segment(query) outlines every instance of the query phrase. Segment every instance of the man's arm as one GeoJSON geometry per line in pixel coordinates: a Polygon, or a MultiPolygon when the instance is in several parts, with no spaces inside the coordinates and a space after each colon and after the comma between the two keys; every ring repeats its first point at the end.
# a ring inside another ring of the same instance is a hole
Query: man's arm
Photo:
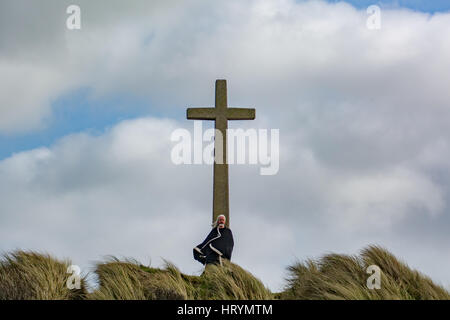
{"type": "Polygon", "coordinates": [[[202,249],[208,241],[212,239],[214,237],[215,233],[215,229],[213,228],[208,235],[204,241],[200,244],[196,246],[199,250],[203,250],[202,249]]]}
{"type": "Polygon", "coordinates": [[[206,263],[206,258],[202,251],[196,247],[193,249],[193,253],[194,259],[204,264],[206,263]]]}

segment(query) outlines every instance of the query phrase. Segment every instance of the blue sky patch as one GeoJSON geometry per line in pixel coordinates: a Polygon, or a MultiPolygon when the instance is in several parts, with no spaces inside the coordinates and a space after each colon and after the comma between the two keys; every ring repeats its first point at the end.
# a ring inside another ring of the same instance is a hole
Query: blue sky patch
{"type": "Polygon", "coordinates": [[[151,109],[145,101],[133,97],[117,96],[110,96],[108,99],[96,100],[91,99],[91,89],[87,88],[81,88],[59,98],[53,103],[51,117],[45,120],[44,129],[34,131],[20,134],[0,134],[0,160],[8,157],[15,153],[39,147],[52,145],[56,140],[66,135],[81,132],[87,132],[93,135],[100,135],[108,128],[124,120],[131,119],[143,116],[163,116],[155,112],[151,114],[151,109]]]}
{"type": "Polygon", "coordinates": [[[345,1],[333,0],[326,0],[332,3],[342,2],[346,2],[351,4],[359,9],[363,9],[368,7],[371,5],[378,5],[382,8],[397,8],[402,7],[407,8],[418,11],[430,13],[443,12],[450,11],[450,0],[390,0],[392,1],[384,0],[380,1],[372,0],[349,0],[345,1]]]}

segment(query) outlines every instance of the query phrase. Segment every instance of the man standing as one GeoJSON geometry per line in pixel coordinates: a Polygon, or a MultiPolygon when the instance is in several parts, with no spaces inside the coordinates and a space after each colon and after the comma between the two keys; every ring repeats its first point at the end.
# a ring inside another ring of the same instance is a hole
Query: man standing
{"type": "Polygon", "coordinates": [[[225,226],[226,221],[226,217],[223,215],[219,215],[216,221],[213,225],[213,229],[211,231],[204,241],[193,249],[194,259],[200,262],[205,265],[210,264],[218,264],[222,265],[222,260],[223,258],[231,260],[232,251],[234,246],[234,242],[232,233],[230,229],[225,226]]]}

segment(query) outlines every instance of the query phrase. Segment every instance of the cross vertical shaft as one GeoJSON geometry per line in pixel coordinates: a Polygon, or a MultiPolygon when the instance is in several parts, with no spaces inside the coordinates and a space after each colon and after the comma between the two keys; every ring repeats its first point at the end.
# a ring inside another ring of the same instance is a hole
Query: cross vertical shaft
{"type": "Polygon", "coordinates": [[[217,217],[222,214],[226,216],[226,224],[228,228],[230,223],[229,210],[229,189],[228,174],[227,151],[227,126],[228,120],[251,120],[255,119],[255,109],[239,108],[228,108],[227,101],[227,87],[226,80],[216,80],[215,93],[215,108],[187,108],[187,119],[198,120],[214,120],[216,132],[220,131],[222,138],[222,144],[218,144],[217,135],[215,138],[214,148],[215,155],[214,159],[213,180],[213,222],[216,221],[217,217]],[[220,148],[223,150],[216,150],[220,148]]]}
{"type": "MultiPolygon", "coordinates": [[[[226,80],[216,80],[215,97],[215,108],[217,112],[215,122],[215,129],[220,131],[222,135],[222,160],[217,163],[215,158],[214,160],[213,181],[213,221],[216,221],[217,217],[221,214],[225,215],[227,228],[229,225],[229,188],[227,154],[227,118],[226,114],[227,104],[227,91],[226,80]]],[[[217,146],[215,143],[215,149],[217,146]]],[[[216,148],[215,153],[217,152],[216,148]]]]}

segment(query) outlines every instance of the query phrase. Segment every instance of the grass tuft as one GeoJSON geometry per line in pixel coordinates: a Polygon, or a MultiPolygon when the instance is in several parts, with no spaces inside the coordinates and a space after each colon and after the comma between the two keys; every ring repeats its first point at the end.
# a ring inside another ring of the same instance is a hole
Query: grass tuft
{"type": "Polygon", "coordinates": [[[67,269],[71,264],[70,260],[60,261],[47,254],[41,254],[34,252],[15,251],[15,252],[3,255],[0,261],[0,300],[73,300],[84,299],[87,292],[85,278],[81,278],[81,288],[72,290],[68,289],[66,283],[68,278],[71,274],[67,273],[67,269]]]}
{"type": "Polygon", "coordinates": [[[121,262],[116,259],[98,265],[96,271],[99,278],[100,288],[89,295],[89,299],[102,299],[167,300],[219,299],[223,300],[236,299],[272,299],[273,297],[269,290],[257,279],[248,272],[233,263],[225,261],[223,267],[217,266],[208,266],[201,276],[191,276],[182,274],[176,266],[166,260],[164,269],[159,269],[143,266],[134,261],[121,262]]]}
{"type": "Polygon", "coordinates": [[[289,274],[285,291],[276,296],[281,299],[330,300],[361,300],[365,299],[372,300],[415,300],[450,299],[450,293],[440,286],[433,283],[431,279],[415,270],[410,269],[405,263],[399,260],[387,250],[377,246],[369,246],[361,251],[359,256],[328,254],[317,260],[308,260],[303,263],[299,262],[288,268],[289,274]],[[381,289],[368,289],[366,280],[371,276],[366,271],[371,264],[379,267],[381,271],[381,289]]]}

